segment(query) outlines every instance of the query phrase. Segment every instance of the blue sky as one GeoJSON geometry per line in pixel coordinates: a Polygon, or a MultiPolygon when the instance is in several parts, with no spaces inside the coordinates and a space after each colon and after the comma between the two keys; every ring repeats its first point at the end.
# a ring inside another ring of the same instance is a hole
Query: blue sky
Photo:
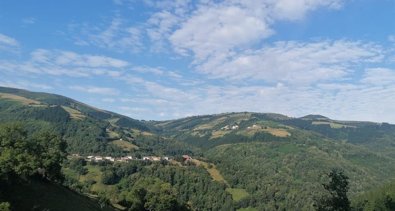
{"type": "Polygon", "coordinates": [[[0,4],[0,85],[61,94],[100,108],[124,114],[137,119],[156,120],[171,119],[194,115],[243,111],[280,113],[295,117],[311,114],[321,114],[335,119],[364,120],[395,123],[395,1],[391,0],[193,0],[120,0],[54,1],[2,0],[0,4]]]}

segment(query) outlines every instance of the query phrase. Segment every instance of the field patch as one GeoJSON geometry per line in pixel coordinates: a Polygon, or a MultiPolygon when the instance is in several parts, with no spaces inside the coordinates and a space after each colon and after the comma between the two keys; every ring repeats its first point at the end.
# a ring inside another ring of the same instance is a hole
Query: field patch
{"type": "Polygon", "coordinates": [[[121,140],[114,140],[116,141],[112,141],[111,144],[113,144],[121,148],[125,151],[129,151],[129,152],[135,149],[138,149],[139,147],[127,141],[121,140]]]}
{"type": "Polygon", "coordinates": [[[216,131],[213,131],[211,136],[210,139],[213,139],[222,137],[227,134],[231,132],[232,131],[224,130],[220,130],[216,131]]]}
{"type": "Polygon", "coordinates": [[[86,116],[84,115],[79,111],[75,109],[65,106],[61,106],[65,111],[69,113],[69,114],[72,119],[81,120],[85,118],[86,116]]]}
{"type": "Polygon", "coordinates": [[[25,105],[42,105],[42,103],[38,101],[30,99],[20,96],[12,94],[6,93],[0,93],[0,98],[8,99],[11,100],[19,102],[25,105]]]}
{"type": "Polygon", "coordinates": [[[281,128],[274,128],[266,127],[268,128],[264,128],[263,131],[269,133],[274,136],[281,137],[287,137],[292,135],[286,130],[281,128]]]}
{"type": "Polygon", "coordinates": [[[313,120],[312,125],[328,125],[332,128],[334,129],[347,128],[356,128],[355,126],[343,124],[334,122],[322,121],[314,121],[313,120]]]}
{"type": "Polygon", "coordinates": [[[277,137],[288,137],[292,135],[285,129],[283,128],[276,128],[265,126],[258,125],[254,125],[249,127],[248,127],[245,132],[246,132],[248,136],[252,136],[256,133],[261,132],[265,132],[277,137]]]}
{"type": "Polygon", "coordinates": [[[192,162],[196,164],[198,166],[203,166],[208,172],[215,182],[216,181],[221,182],[226,184],[229,185],[222,175],[221,174],[219,170],[218,170],[214,164],[212,164],[202,161],[196,159],[192,159],[192,162]]]}
{"type": "Polygon", "coordinates": [[[149,132],[137,130],[138,129],[132,129],[130,130],[134,133],[132,134],[136,134],[146,136],[154,136],[154,134],[149,132]]]}
{"type": "Polygon", "coordinates": [[[227,188],[226,191],[232,195],[232,199],[237,202],[246,197],[250,195],[249,194],[245,189],[233,188],[227,188]]]}

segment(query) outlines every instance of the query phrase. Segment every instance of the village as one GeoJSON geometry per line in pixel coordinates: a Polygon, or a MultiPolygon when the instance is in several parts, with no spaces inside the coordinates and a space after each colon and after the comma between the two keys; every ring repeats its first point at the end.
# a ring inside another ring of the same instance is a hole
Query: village
{"type": "MultiPolygon", "coordinates": [[[[106,161],[113,162],[128,162],[133,160],[146,161],[158,162],[161,161],[169,161],[173,160],[173,159],[166,156],[161,157],[157,156],[144,156],[141,158],[134,157],[130,156],[114,157],[108,156],[102,156],[96,155],[82,156],[78,154],[73,154],[70,156],[68,156],[68,159],[77,158],[81,158],[88,162],[102,162],[106,161]]],[[[193,158],[188,155],[182,155],[183,162],[184,161],[191,161],[192,159],[193,158]]]]}

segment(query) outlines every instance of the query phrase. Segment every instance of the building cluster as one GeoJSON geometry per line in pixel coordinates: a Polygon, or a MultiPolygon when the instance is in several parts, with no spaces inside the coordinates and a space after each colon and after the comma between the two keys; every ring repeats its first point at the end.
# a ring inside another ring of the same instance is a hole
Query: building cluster
{"type": "Polygon", "coordinates": [[[239,126],[238,125],[234,125],[230,126],[231,125],[227,125],[223,127],[222,126],[221,130],[235,130],[239,129],[239,126]]]}
{"type": "Polygon", "coordinates": [[[254,124],[251,126],[247,127],[248,130],[253,129],[261,129],[262,127],[255,124],[254,124]]]}
{"type": "Polygon", "coordinates": [[[104,161],[117,162],[128,162],[133,160],[152,161],[160,161],[164,160],[166,161],[170,161],[170,158],[166,156],[162,157],[154,156],[145,156],[140,159],[135,157],[129,156],[118,157],[104,156],[98,156],[90,155],[85,157],[78,154],[72,154],[71,157],[80,158],[82,158],[89,162],[100,162],[104,161]]]}

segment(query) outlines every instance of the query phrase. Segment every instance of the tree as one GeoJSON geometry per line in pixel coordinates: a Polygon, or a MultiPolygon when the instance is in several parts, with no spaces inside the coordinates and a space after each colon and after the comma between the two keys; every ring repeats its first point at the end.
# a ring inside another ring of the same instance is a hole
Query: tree
{"type": "Polygon", "coordinates": [[[27,179],[32,176],[39,174],[48,179],[55,181],[59,181],[63,178],[61,172],[61,164],[65,156],[65,152],[66,144],[57,136],[46,132],[33,135],[29,135],[25,129],[21,124],[8,124],[6,125],[0,125],[0,179],[7,180],[15,178],[27,179]]]}
{"type": "Polygon", "coordinates": [[[9,211],[10,209],[10,204],[7,202],[0,202],[0,211],[9,211]]]}
{"type": "Polygon", "coordinates": [[[316,207],[318,211],[350,211],[351,209],[349,200],[347,196],[347,193],[349,189],[349,177],[344,174],[343,170],[339,169],[332,169],[330,173],[328,174],[329,182],[323,185],[324,189],[328,192],[327,196],[320,199],[317,204],[316,207]]]}

